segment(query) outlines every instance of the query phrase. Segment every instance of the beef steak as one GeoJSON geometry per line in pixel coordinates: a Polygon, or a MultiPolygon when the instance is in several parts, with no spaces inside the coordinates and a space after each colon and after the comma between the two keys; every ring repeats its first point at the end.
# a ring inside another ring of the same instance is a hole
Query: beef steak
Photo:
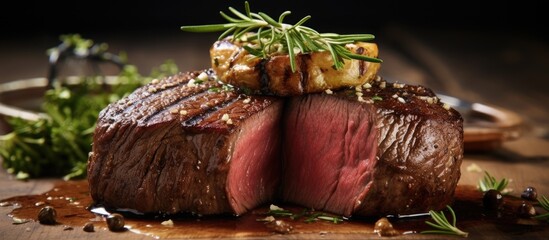
{"type": "Polygon", "coordinates": [[[359,87],[287,98],[245,95],[233,90],[217,81],[212,71],[183,73],[153,82],[137,90],[127,97],[110,105],[100,113],[88,165],[88,178],[92,199],[108,207],[131,209],[146,213],[169,213],[190,212],[204,215],[226,213],[239,215],[262,204],[279,200],[347,216],[359,215],[366,216],[425,212],[432,209],[441,209],[451,202],[460,174],[460,167],[463,154],[463,121],[459,113],[440,102],[434,93],[425,87],[386,82],[379,77],[373,82],[359,87]]]}
{"type": "Polygon", "coordinates": [[[92,199],[110,208],[124,208],[146,213],[167,213],[190,212],[200,214],[213,214],[226,213],[241,214],[258,205],[272,200],[279,182],[281,158],[279,129],[283,100],[271,97],[241,95],[214,80],[213,72],[208,71],[206,75],[195,72],[176,75],[160,81],[156,80],[137,90],[127,97],[110,105],[101,112],[97,123],[88,165],[88,178],[92,199]]]}
{"type": "Polygon", "coordinates": [[[293,98],[289,102],[283,121],[284,145],[284,163],[282,191],[282,200],[295,203],[303,206],[347,216],[360,215],[406,214],[424,212],[433,209],[441,209],[451,202],[455,188],[460,177],[460,168],[463,152],[463,121],[459,113],[440,102],[432,91],[424,87],[387,83],[378,77],[375,81],[362,87],[335,92],[331,94],[314,94],[293,98]]]}

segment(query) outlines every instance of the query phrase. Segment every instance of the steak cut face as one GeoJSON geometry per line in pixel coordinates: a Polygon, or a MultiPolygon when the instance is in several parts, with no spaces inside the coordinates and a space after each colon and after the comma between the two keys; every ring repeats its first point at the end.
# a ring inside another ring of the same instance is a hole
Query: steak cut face
{"type": "Polygon", "coordinates": [[[281,150],[280,124],[283,100],[271,97],[240,94],[219,83],[211,71],[204,71],[205,75],[198,71],[175,75],[162,80],[155,80],[131,93],[128,97],[110,105],[100,113],[94,135],[93,144],[88,163],[88,179],[92,198],[96,202],[113,209],[130,209],[144,213],[179,213],[214,214],[229,213],[239,215],[259,205],[273,200],[280,180],[281,150]]]}
{"type": "Polygon", "coordinates": [[[311,208],[349,216],[357,215],[366,216],[421,213],[434,209],[442,209],[452,201],[456,185],[460,177],[460,167],[463,155],[463,120],[459,113],[440,102],[434,93],[425,87],[388,83],[380,78],[361,87],[334,92],[333,94],[314,94],[293,98],[289,102],[283,120],[284,145],[284,158],[282,184],[282,200],[311,208]]]}

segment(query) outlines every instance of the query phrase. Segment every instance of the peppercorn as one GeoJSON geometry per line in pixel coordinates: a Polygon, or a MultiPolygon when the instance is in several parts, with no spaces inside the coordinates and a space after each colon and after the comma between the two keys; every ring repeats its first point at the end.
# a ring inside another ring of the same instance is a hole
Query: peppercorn
{"type": "Polygon", "coordinates": [[[527,200],[536,201],[537,199],[537,192],[535,188],[530,186],[529,186],[522,192],[521,196],[522,198],[527,200]]]}
{"type": "Polygon", "coordinates": [[[124,227],[125,223],[124,218],[122,215],[116,213],[109,215],[106,219],[107,225],[110,231],[121,231],[125,229],[124,227]]]}
{"type": "Polygon", "coordinates": [[[484,193],[483,200],[483,205],[485,209],[494,210],[498,210],[501,206],[503,202],[503,197],[501,193],[497,190],[493,189],[490,189],[484,193]]]}
{"type": "Polygon", "coordinates": [[[379,236],[384,237],[388,237],[400,235],[400,232],[396,231],[393,227],[393,226],[386,217],[382,217],[377,221],[376,222],[374,226],[374,233],[377,233],[379,236]]]}
{"type": "Polygon", "coordinates": [[[94,224],[90,222],[88,222],[84,225],[83,230],[83,231],[88,232],[94,232],[94,224]]]}
{"type": "Polygon", "coordinates": [[[536,211],[532,204],[531,203],[526,201],[522,201],[517,210],[519,216],[522,217],[531,217],[536,215],[536,211]]]}
{"type": "Polygon", "coordinates": [[[57,215],[56,211],[53,207],[49,206],[44,206],[46,207],[41,208],[38,214],[38,220],[41,224],[52,225],[56,223],[56,215],[57,215]]]}

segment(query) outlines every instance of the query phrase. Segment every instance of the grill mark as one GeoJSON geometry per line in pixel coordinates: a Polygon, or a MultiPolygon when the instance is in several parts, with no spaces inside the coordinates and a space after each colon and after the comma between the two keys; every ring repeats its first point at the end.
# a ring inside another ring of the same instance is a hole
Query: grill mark
{"type": "Polygon", "coordinates": [[[235,50],[235,53],[230,57],[229,62],[229,68],[231,68],[235,65],[234,64],[238,58],[242,50],[242,48],[238,48],[236,52],[235,50]]]}
{"type": "MultiPolygon", "coordinates": [[[[359,75],[362,76],[364,75],[365,69],[365,61],[359,60],[359,75]]],[[[363,47],[359,47],[356,51],[356,53],[362,55],[364,53],[364,49],[363,47]]]]}
{"type": "Polygon", "coordinates": [[[269,93],[269,85],[270,79],[268,74],[265,68],[266,64],[269,60],[270,59],[262,59],[259,64],[260,72],[260,91],[263,93],[269,93]]]}
{"type": "Polygon", "coordinates": [[[182,122],[183,127],[197,127],[198,124],[208,117],[214,114],[219,110],[239,100],[239,96],[237,95],[232,95],[234,96],[229,96],[222,102],[216,105],[212,106],[200,114],[195,115],[188,119],[182,122]]]}
{"type": "Polygon", "coordinates": [[[299,57],[300,62],[299,63],[301,74],[300,83],[300,87],[302,92],[309,89],[307,87],[308,85],[309,77],[309,73],[308,69],[309,65],[309,62],[311,58],[310,54],[302,54],[300,58],[299,57]]]}
{"type": "Polygon", "coordinates": [[[206,89],[200,89],[203,91],[197,92],[189,92],[188,95],[182,95],[181,98],[177,98],[176,101],[173,102],[167,105],[159,107],[157,110],[140,120],[139,123],[144,123],[148,122],[153,118],[164,112],[169,111],[170,111],[173,106],[180,105],[186,102],[191,102],[193,98],[195,99],[201,97],[209,93],[209,88],[204,88],[206,89]]]}
{"type": "MultiPolygon", "coordinates": [[[[132,105],[125,107],[122,113],[132,112],[134,109],[140,107],[137,105],[150,105],[149,103],[157,100],[156,96],[168,90],[179,87],[184,88],[188,81],[193,78],[193,74],[188,76],[183,76],[187,78],[181,81],[176,84],[164,85],[167,87],[162,88],[162,83],[146,85],[144,86],[135,94],[130,95],[128,98],[132,105]],[[157,89],[152,93],[148,91],[148,88],[152,88],[150,87],[157,89]]],[[[193,94],[193,92],[189,92],[188,94],[193,94]]]]}
{"type": "MultiPolygon", "coordinates": [[[[119,101],[117,105],[113,105],[109,109],[108,114],[113,115],[118,115],[129,111],[135,107],[135,103],[143,101],[155,95],[151,94],[148,90],[149,87],[158,88],[156,89],[161,89],[161,83],[156,84],[148,84],[142,87],[134,92],[127,97],[125,102],[119,101]],[[129,101],[131,104],[127,105],[129,101]]],[[[181,84],[185,84],[192,78],[194,74],[189,74],[184,76],[180,75],[175,76],[171,76],[162,81],[165,85],[164,89],[174,88],[180,86],[181,84]]]]}
{"type": "Polygon", "coordinates": [[[137,109],[142,115],[141,117],[136,119],[140,122],[143,122],[143,119],[147,120],[153,117],[164,110],[168,107],[179,101],[183,98],[183,99],[188,98],[206,93],[212,85],[210,84],[201,84],[201,86],[196,88],[191,91],[186,92],[184,91],[188,89],[186,85],[179,89],[174,89],[171,91],[156,97],[156,98],[143,102],[141,106],[137,109]]]}

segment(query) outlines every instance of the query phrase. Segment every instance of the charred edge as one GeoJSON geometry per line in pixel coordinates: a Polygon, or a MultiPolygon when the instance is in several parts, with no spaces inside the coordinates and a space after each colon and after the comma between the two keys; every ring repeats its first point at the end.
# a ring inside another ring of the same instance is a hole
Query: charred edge
{"type": "Polygon", "coordinates": [[[259,64],[260,72],[260,92],[263,93],[267,94],[270,93],[269,86],[270,79],[265,68],[266,67],[266,63],[270,60],[268,59],[262,59],[259,64]]]}
{"type": "Polygon", "coordinates": [[[238,50],[230,57],[229,62],[229,69],[232,68],[235,62],[239,56],[242,50],[241,49],[243,48],[238,48],[238,50]]]}
{"type": "Polygon", "coordinates": [[[213,114],[217,111],[226,107],[239,100],[240,99],[239,95],[234,95],[225,101],[220,103],[220,104],[213,106],[202,113],[203,114],[196,115],[184,121],[182,124],[185,127],[193,127],[195,126],[203,120],[213,114]]]}
{"type": "Polygon", "coordinates": [[[193,92],[189,93],[189,95],[183,97],[164,107],[154,112],[142,120],[143,122],[147,122],[151,119],[157,115],[161,113],[169,110],[173,106],[181,104],[190,99],[193,98],[202,96],[208,93],[209,89],[210,88],[204,88],[206,89],[201,89],[201,91],[193,92]]]}
{"type": "MultiPolygon", "coordinates": [[[[173,88],[179,87],[188,83],[191,79],[192,79],[199,75],[195,73],[191,73],[187,75],[181,77],[185,79],[177,79],[175,80],[175,84],[164,85],[164,87],[160,88],[156,88],[156,86],[158,86],[163,85],[159,83],[157,84],[148,84],[141,87],[141,92],[139,93],[140,95],[146,92],[148,92],[151,94],[144,96],[139,96],[142,97],[139,102],[142,102],[146,100],[173,88]],[[146,89],[148,87],[155,87],[157,91],[151,92],[146,89]]],[[[174,77],[175,76],[171,76],[164,80],[168,80],[174,77]]],[[[135,100],[132,105],[132,106],[138,103],[135,100]]]]}
{"type": "MultiPolygon", "coordinates": [[[[365,62],[361,60],[359,62],[359,75],[362,76],[364,75],[365,67],[365,62]]],[[[362,55],[364,53],[364,49],[363,47],[359,47],[356,51],[356,53],[362,55]]]]}
{"type": "Polygon", "coordinates": [[[300,78],[300,86],[303,92],[305,92],[308,84],[307,85],[309,78],[308,64],[311,59],[311,58],[310,54],[302,54],[300,58],[299,59],[300,62],[299,63],[301,73],[300,78]]]}
{"type": "MultiPolygon", "coordinates": [[[[136,105],[145,102],[163,92],[169,90],[173,88],[181,87],[181,86],[186,84],[194,77],[196,77],[195,74],[192,74],[187,76],[189,78],[180,81],[179,80],[177,84],[169,85],[163,88],[161,88],[154,92],[144,96],[142,94],[149,91],[146,88],[154,85],[146,85],[140,88],[142,89],[138,96],[143,97],[138,99],[140,100],[138,101],[132,101],[132,104],[128,107],[124,108],[123,111],[119,112],[117,110],[117,113],[125,113],[133,111],[134,108],[135,110],[136,105]]],[[[151,114],[154,115],[158,112],[155,112],[151,114]]],[[[148,117],[144,118],[148,120],[148,117]]]]}

